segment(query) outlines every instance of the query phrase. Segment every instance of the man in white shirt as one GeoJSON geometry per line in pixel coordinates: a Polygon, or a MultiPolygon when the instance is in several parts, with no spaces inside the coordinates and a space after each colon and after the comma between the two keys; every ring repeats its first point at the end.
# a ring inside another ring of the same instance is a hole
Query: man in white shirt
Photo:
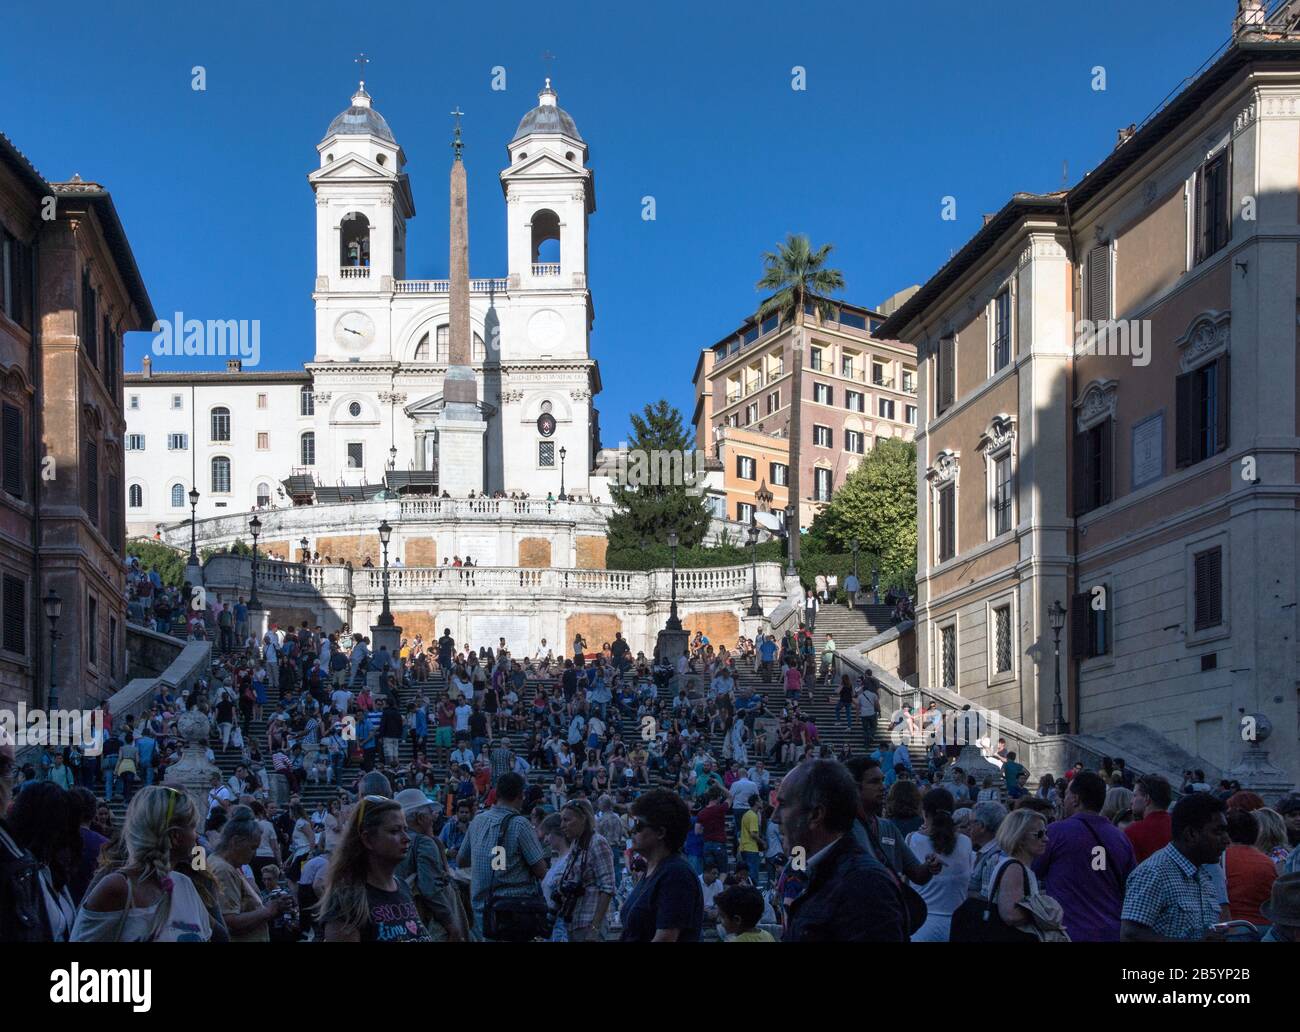
{"type": "Polygon", "coordinates": [[[475,758],[474,754],[467,743],[462,743],[459,747],[451,752],[450,757],[450,763],[454,765],[458,764],[463,766],[472,768],[475,758]]]}
{"type": "Polygon", "coordinates": [[[456,733],[469,733],[469,721],[472,711],[471,705],[463,697],[455,710],[455,720],[454,729],[456,733]]]}
{"type": "Polygon", "coordinates": [[[750,808],[750,798],[755,795],[761,795],[759,787],[746,773],[732,783],[730,791],[730,802],[733,820],[733,838],[738,846],[741,822],[745,814],[750,808]]]}
{"type": "Polygon", "coordinates": [[[551,660],[553,656],[552,650],[548,647],[546,638],[542,638],[539,646],[536,650],[533,657],[535,663],[540,663],[551,660]]]}
{"type": "Polygon", "coordinates": [[[352,700],[352,693],[344,688],[337,688],[331,695],[331,704],[335,713],[342,715],[347,713],[352,700]]]}
{"type": "Polygon", "coordinates": [[[700,878],[706,920],[716,920],[716,910],[714,906],[714,898],[725,889],[723,881],[715,867],[707,867],[700,878]]]}
{"type": "Polygon", "coordinates": [[[861,688],[856,696],[857,709],[862,729],[864,751],[871,752],[877,729],[879,706],[878,695],[869,683],[861,688]]]}
{"type": "Polygon", "coordinates": [[[723,695],[730,695],[733,690],[733,684],[729,669],[725,666],[721,667],[711,683],[710,690],[711,697],[715,699],[723,695]]]}
{"type": "Polygon", "coordinates": [[[268,682],[271,687],[278,690],[279,686],[279,652],[280,644],[275,631],[269,629],[263,637],[264,665],[267,675],[268,682]]]}

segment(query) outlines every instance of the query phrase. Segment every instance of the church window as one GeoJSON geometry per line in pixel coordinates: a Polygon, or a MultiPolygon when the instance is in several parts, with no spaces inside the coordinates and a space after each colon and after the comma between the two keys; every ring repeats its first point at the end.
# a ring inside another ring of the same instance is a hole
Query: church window
{"type": "Polygon", "coordinates": [[[483,339],[478,333],[474,333],[472,341],[472,350],[471,361],[484,361],[486,351],[483,339]]]}
{"type": "Polygon", "coordinates": [[[183,485],[179,483],[172,485],[170,493],[170,503],[172,508],[183,508],[185,504],[185,493],[183,485]]]}
{"type": "Polygon", "coordinates": [[[359,469],[364,467],[364,445],[360,442],[351,442],[347,444],[347,464],[348,468],[357,468],[359,469]]]}
{"type": "Polygon", "coordinates": [[[225,407],[216,407],[211,410],[211,442],[230,442],[231,424],[230,410],[225,407]]]}
{"type": "Polygon", "coordinates": [[[549,468],[555,467],[555,443],[552,441],[540,441],[538,445],[538,467],[549,468]]]}
{"type": "Polygon", "coordinates": [[[575,157],[574,152],[568,151],[565,155],[566,159],[570,161],[574,161],[575,157]]]}
{"type": "Polygon", "coordinates": [[[386,165],[387,156],[381,153],[377,157],[377,162],[381,167],[386,165]]]}
{"type": "Polygon", "coordinates": [[[311,387],[304,386],[300,392],[300,416],[310,416],[314,415],[314,393],[311,387]]]}
{"type": "Polygon", "coordinates": [[[426,333],[417,344],[415,350],[413,357],[413,361],[418,362],[425,362],[429,361],[429,335],[426,333]]]}
{"type": "Polygon", "coordinates": [[[354,418],[360,417],[362,409],[360,404],[354,401],[349,406],[349,414],[354,418]]]}
{"type": "Polygon", "coordinates": [[[548,400],[541,403],[540,410],[543,413],[551,413],[553,409],[552,403],[548,400]]]}
{"type": "Polygon", "coordinates": [[[315,466],[315,436],[314,432],[309,431],[302,434],[300,441],[300,464],[304,466],[315,466]]]}
{"type": "Polygon", "coordinates": [[[143,508],[143,494],[141,485],[137,484],[132,484],[128,490],[128,506],[131,508],[143,508]]]}
{"type": "Polygon", "coordinates": [[[351,212],[342,217],[340,238],[341,244],[340,265],[344,267],[368,267],[370,263],[370,225],[366,216],[358,212],[351,212]]]}
{"type": "Polygon", "coordinates": [[[449,327],[446,323],[436,328],[436,361],[440,363],[447,363],[449,360],[449,327]]]}
{"type": "Polygon", "coordinates": [[[222,456],[216,456],[211,461],[211,493],[230,493],[231,487],[231,464],[229,458],[222,456]]]}
{"type": "Polygon", "coordinates": [[[556,213],[546,208],[535,213],[532,218],[532,261],[535,265],[542,264],[557,264],[561,263],[560,242],[560,222],[556,213]]]}
{"type": "Polygon", "coordinates": [[[257,485],[256,492],[256,505],[259,507],[266,507],[270,505],[270,485],[266,482],[261,482],[257,485]]]}

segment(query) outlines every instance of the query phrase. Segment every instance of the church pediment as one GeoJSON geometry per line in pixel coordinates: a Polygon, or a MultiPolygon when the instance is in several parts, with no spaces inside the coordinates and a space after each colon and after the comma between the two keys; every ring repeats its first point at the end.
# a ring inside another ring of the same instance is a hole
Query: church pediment
{"type": "MultiPolygon", "coordinates": [[[[444,406],[444,399],[441,391],[427,396],[407,406],[403,410],[408,417],[417,420],[432,420],[442,413],[444,406]]],[[[480,400],[476,406],[482,418],[486,420],[497,413],[497,409],[493,406],[480,400]]]]}
{"type": "Polygon", "coordinates": [[[576,162],[570,162],[549,151],[542,151],[502,172],[502,180],[520,176],[532,177],[549,175],[570,177],[574,176],[587,177],[588,170],[576,162]]]}
{"type": "Polygon", "coordinates": [[[341,181],[350,181],[359,179],[372,180],[376,179],[389,180],[396,178],[391,170],[355,153],[350,153],[342,156],[331,163],[309,174],[309,181],[315,183],[341,181]]]}

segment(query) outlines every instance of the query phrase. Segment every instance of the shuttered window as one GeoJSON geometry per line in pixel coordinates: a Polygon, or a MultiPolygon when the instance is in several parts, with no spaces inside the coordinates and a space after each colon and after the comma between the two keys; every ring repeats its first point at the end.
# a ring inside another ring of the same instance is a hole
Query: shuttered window
{"type": "Polygon", "coordinates": [[[940,676],[942,683],[942,687],[953,689],[957,687],[956,656],[956,629],[954,624],[942,628],[940,634],[940,676]]]}
{"type": "Polygon", "coordinates": [[[94,442],[88,442],[86,446],[86,482],[84,508],[91,521],[95,526],[99,526],[100,518],[98,445],[94,442]]]}
{"type": "Polygon", "coordinates": [[[1073,594],[1070,609],[1070,654],[1073,659],[1086,659],[1110,653],[1109,598],[1109,585],[1102,585],[1103,592],[1095,596],[1091,591],[1073,594]],[[1103,598],[1107,603],[1099,608],[1094,608],[1094,598],[1103,598]]]}
{"type": "Polygon", "coordinates": [[[1231,229],[1230,195],[1231,153],[1226,150],[1198,170],[1196,177],[1196,214],[1195,237],[1196,244],[1195,259],[1198,264],[1222,249],[1229,241],[1231,229]]]}
{"type": "Polygon", "coordinates": [[[2,641],[4,650],[20,655],[26,655],[26,585],[24,581],[12,575],[4,574],[3,579],[2,619],[3,625],[2,641]]]}
{"type": "Polygon", "coordinates": [[[941,414],[953,405],[955,398],[955,339],[952,335],[940,339],[938,362],[936,374],[936,392],[937,396],[936,415],[941,414]]]}
{"type": "Polygon", "coordinates": [[[1197,369],[1176,377],[1176,463],[1179,468],[1194,464],[1226,450],[1229,442],[1230,410],[1229,356],[1225,354],[1197,369]]]}
{"type": "Polygon", "coordinates": [[[1105,321],[1111,319],[1111,298],[1110,294],[1111,274],[1111,251],[1109,243],[1095,246],[1089,253],[1087,268],[1086,298],[1085,303],[1086,318],[1093,322],[1105,321]]]}
{"type": "Polygon", "coordinates": [[[994,609],[994,642],[995,674],[1008,672],[1012,669],[1011,616],[1011,608],[1008,604],[994,609]]]}
{"type": "Polygon", "coordinates": [[[1222,622],[1222,574],[1221,565],[1222,551],[1219,546],[1194,555],[1194,602],[1195,608],[1194,629],[1199,630],[1219,626],[1222,622]]]}
{"type": "Polygon", "coordinates": [[[1110,503],[1113,498],[1113,420],[1107,418],[1095,426],[1075,435],[1075,515],[1081,515],[1110,503]]]}
{"type": "Polygon", "coordinates": [[[17,498],[23,498],[24,470],[23,456],[24,440],[22,410],[17,406],[6,403],[0,409],[0,466],[2,470],[4,491],[17,498]]]}
{"type": "Polygon", "coordinates": [[[941,563],[951,559],[955,554],[955,488],[953,484],[947,484],[936,491],[936,513],[938,558],[941,563]]]}

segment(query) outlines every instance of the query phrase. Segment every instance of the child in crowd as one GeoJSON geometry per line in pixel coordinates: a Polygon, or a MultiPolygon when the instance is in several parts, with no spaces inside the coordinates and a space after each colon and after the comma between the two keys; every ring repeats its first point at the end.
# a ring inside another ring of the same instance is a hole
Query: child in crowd
{"type": "Polygon", "coordinates": [[[756,928],[763,914],[764,902],[761,893],[750,885],[733,885],[719,893],[714,900],[719,922],[728,942],[775,942],[770,932],[756,928]]]}

